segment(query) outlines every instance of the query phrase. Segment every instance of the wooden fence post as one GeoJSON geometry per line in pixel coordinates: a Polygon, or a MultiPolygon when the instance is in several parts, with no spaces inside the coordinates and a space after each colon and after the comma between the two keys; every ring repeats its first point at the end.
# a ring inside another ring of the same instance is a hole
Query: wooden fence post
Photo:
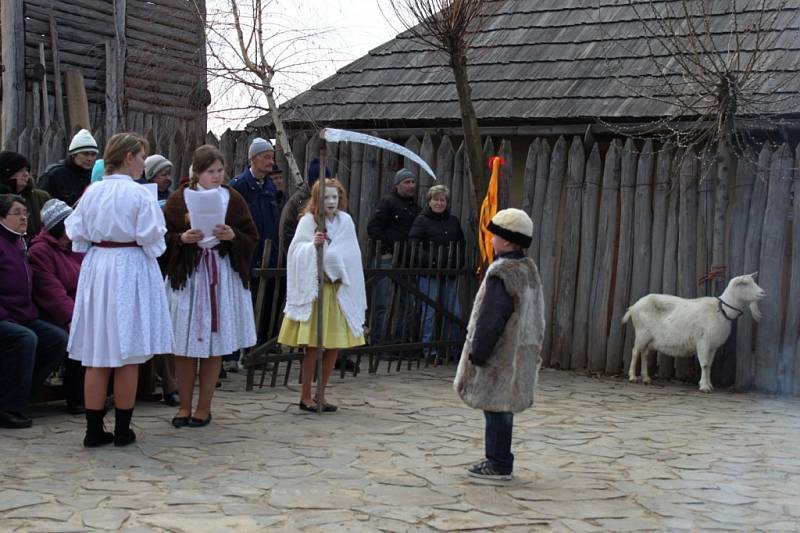
{"type": "Polygon", "coordinates": [[[547,190],[549,179],[549,169],[551,157],[551,149],[550,145],[546,139],[542,139],[535,163],[536,167],[535,182],[535,190],[531,214],[534,225],[533,241],[530,254],[540,266],[541,259],[541,231],[543,223],[543,216],[545,201],[547,197],[547,190]]]}
{"type": "MultiPolygon", "coordinates": [[[[771,167],[772,151],[765,142],[759,154],[750,202],[744,248],[743,273],[751,273],[758,270],[761,252],[763,226],[767,200],[769,183],[769,168],[771,167]]],[[[737,322],[736,339],[736,346],[737,360],[735,385],[737,389],[744,390],[752,389],[755,382],[755,356],[753,347],[754,323],[749,313],[745,313],[737,322]]]]}
{"type": "Polygon", "coordinates": [[[2,119],[2,140],[1,144],[3,150],[16,151],[19,136],[25,126],[26,87],[25,80],[25,41],[23,0],[3,0],[0,4],[0,19],[2,23],[2,65],[4,71],[2,77],[2,109],[0,115],[2,119]]]}
{"type": "Polygon", "coordinates": [[[755,384],[759,390],[767,392],[778,392],[778,366],[780,359],[778,353],[781,346],[782,309],[784,261],[787,228],[790,209],[790,198],[793,157],[787,145],[783,144],[773,156],[770,168],[769,185],[766,210],[764,217],[758,283],[766,292],[766,296],[759,304],[765,319],[759,323],[756,341],[755,374],[755,384]]]}
{"type": "Polygon", "coordinates": [[[557,245],[559,249],[558,274],[558,290],[554,299],[554,328],[551,361],[559,364],[561,369],[572,369],[570,358],[572,342],[576,284],[578,272],[578,256],[580,247],[582,192],[585,176],[585,153],[582,139],[576,135],[572,140],[568,159],[566,188],[562,205],[563,227],[558,233],[557,245]]]}
{"type": "MultiPolygon", "coordinates": [[[[795,297],[790,297],[787,302],[784,340],[781,351],[781,363],[779,367],[783,370],[780,377],[781,393],[793,394],[800,381],[800,362],[795,357],[795,347],[798,342],[798,337],[800,330],[800,301],[795,297]]],[[[792,249],[790,283],[787,293],[796,295],[800,293],[800,197],[800,172],[795,167],[793,178],[792,234],[792,249]]],[[[800,160],[800,145],[795,150],[795,162],[800,160]]]]}
{"type": "MultiPolygon", "coordinates": [[[[648,293],[650,280],[653,211],[652,206],[653,146],[652,141],[647,139],[639,156],[634,197],[633,242],[633,256],[631,278],[631,283],[628,306],[633,304],[648,293]]],[[[625,341],[623,347],[623,353],[624,369],[628,369],[635,335],[633,325],[629,323],[625,327],[625,341]]]]}
{"type": "Polygon", "coordinates": [[[613,310],[607,343],[606,354],[606,374],[618,374],[622,370],[624,339],[624,329],[621,321],[629,301],[631,272],[633,255],[633,237],[634,197],[636,181],[636,171],[638,156],[633,141],[629,138],[626,142],[622,152],[621,175],[620,226],[613,303],[613,310]]]}
{"type": "Polygon", "coordinates": [[[589,357],[588,368],[592,371],[602,372],[606,367],[606,351],[611,313],[613,272],[615,271],[615,263],[614,244],[617,238],[617,218],[621,164],[620,152],[621,146],[619,140],[613,140],[606,154],[604,168],[597,229],[597,238],[593,268],[594,274],[590,305],[593,315],[588,337],[589,357]]]}
{"type": "MultiPolygon", "coordinates": [[[[698,181],[697,174],[697,158],[694,150],[688,149],[683,155],[680,167],[680,190],[678,228],[678,295],[687,298],[694,298],[697,294],[697,240],[698,234],[697,223],[698,211],[697,188],[698,181]]],[[[676,378],[683,380],[693,379],[694,373],[694,361],[689,358],[678,358],[675,363],[676,378]]]]}
{"type": "Polygon", "coordinates": [[[566,169],[566,140],[560,135],[553,149],[550,162],[549,177],[547,184],[547,190],[542,215],[542,223],[540,235],[540,271],[544,292],[546,331],[542,349],[543,365],[551,365],[551,346],[553,328],[552,321],[555,315],[553,311],[555,287],[558,281],[556,271],[558,249],[556,239],[556,233],[561,202],[563,180],[566,169]]]}
{"type": "Polygon", "coordinates": [[[593,279],[597,274],[593,269],[595,257],[600,188],[601,184],[602,166],[599,150],[599,146],[595,143],[592,148],[588,159],[585,171],[585,182],[581,205],[580,240],[580,251],[575,303],[571,364],[572,368],[587,368],[589,345],[588,346],[590,316],[593,321],[597,315],[591,307],[591,295],[593,284],[593,279]]]}

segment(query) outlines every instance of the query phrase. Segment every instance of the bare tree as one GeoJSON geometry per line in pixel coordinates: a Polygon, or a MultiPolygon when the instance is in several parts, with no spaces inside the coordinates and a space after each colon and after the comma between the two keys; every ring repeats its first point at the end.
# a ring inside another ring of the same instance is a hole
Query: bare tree
{"type": "Polygon", "coordinates": [[[303,181],[303,175],[296,162],[278,107],[279,93],[276,76],[298,89],[309,84],[309,74],[317,64],[330,62],[337,54],[326,46],[327,29],[298,29],[298,24],[281,19],[273,8],[275,2],[270,0],[208,0],[208,12],[204,14],[209,62],[207,67],[210,79],[217,83],[218,97],[230,103],[216,110],[229,116],[234,114],[241,118],[249,117],[254,118],[268,112],[274,128],[277,141],[285,156],[294,181],[298,184],[303,181]]]}
{"type": "MultiPolygon", "coordinates": [[[[664,117],[632,128],[603,122],[613,130],[628,135],[659,138],[683,148],[717,150],[717,180],[712,257],[712,266],[721,267],[725,259],[725,226],[729,187],[734,183],[738,158],[753,141],[753,132],[774,130],[780,127],[778,115],[796,109],[796,90],[786,91],[788,84],[796,84],[798,61],[787,42],[796,39],[796,10],[787,11],[787,0],[728,0],[723,2],[644,0],[628,0],[621,5],[629,8],[625,14],[618,4],[598,6],[598,20],[612,29],[618,20],[632,15],[640,25],[646,46],[637,50],[609,31],[607,61],[618,82],[635,95],[651,100],[664,117]],[[633,61],[651,64],[643,70],[629,68],[633,61]]],[[[721,280],[716,280],[715,293],[721,290],[721,280]]]]}
{"type": "Polygon", "coordinates": [[[488,184],[487,169],[484,158],[477,118],[472,101],[468,72],[467,54],[472,38],[479,30],[488,1],[484,0],[395,0],[392,5],[397,17],[415,38],[447,54],[454,77],[459,100],[464,139],[470,173],[477,203],[476,212],[480,211],[480,204],[486,193],[488,184]]]}

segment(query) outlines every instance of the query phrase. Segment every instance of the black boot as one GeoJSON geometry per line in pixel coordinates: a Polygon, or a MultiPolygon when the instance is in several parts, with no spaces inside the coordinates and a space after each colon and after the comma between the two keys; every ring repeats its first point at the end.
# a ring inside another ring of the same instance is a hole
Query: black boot
{"type": "Polygon", "coordinates": [[[87,425],[86,434],[83,443],[84,447],[96,447],[109,444],[114,440],[114,436],[111,432],[106,432],[103,423],[103,419],[105,415],[105,410],[96,410],[86,409],[85,414],[87,425]]]}
{"type": "Polygon", "coordinates": [[[133,408],[129,409],[122,409],[116,408],[115,413],[115,432],[113,438],[115,446],[119,447],[128,445],[136,441],[136,435],[130,427],[130,423],[133,412],[133,408]]]}

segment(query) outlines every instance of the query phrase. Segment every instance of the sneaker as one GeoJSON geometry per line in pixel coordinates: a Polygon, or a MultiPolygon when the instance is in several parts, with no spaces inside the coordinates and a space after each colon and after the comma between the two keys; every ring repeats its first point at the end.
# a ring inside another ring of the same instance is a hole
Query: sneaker
{"type": "Polygon", "coordinates": [[[240,369],[239,362],[234,360],[230,360],[232,361],[223,361],[223,369],[227,372],[234,373],[238,373],[240,369]]]}
{"type": "Polygon", "coordinates": [[[482,479],[503,481],[512,479],[512,475],[511,472],[505,474],[498,471],[496,467],[487,460],[477,464],[467,469],[467,475],[471,477],[482,479]]]}

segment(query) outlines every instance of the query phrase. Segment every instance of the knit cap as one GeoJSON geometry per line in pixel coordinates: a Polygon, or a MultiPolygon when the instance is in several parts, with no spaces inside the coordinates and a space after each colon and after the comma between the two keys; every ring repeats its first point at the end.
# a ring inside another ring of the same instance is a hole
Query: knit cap
{"type": "Polygon", "coordinates": [[[274,151],[274,147],[268,140],[258,137],[254,138],[250,145],[248,153],[248,158],[252,158],[256,155],[266,151],[274,151]]]}
{"type": "Polygon", "coordinates": [[[6,183],[10,177],[23,168],[31,168],[30,162],[26,157],[19,153],[11,151],[0,152],[0,182],[6,183]]]}
{"type": "MultiPolygon", "coordinates": [[[[317,156],[317,158],[313,158],[309,164],[306,177],[309,187],[313,186],[314,183],[319,179],[320,167],[320,160],[317,156]]],[[[333,177],[330,170],[326,165],[325,170],[325,177],[328,178],[333,177]]]]}
{"type": "Polygon", "coordinates": [[[40,213],[42,223],[44,228],[49,231],[59,223],[69,216],[74,210],[61,200],[53,198],[49,200],[44,204],[40,213]]]}
{"type": "Polygon", "coordinates": [[[174,166],[170,161],[163,156],[158,154],[148,156],[145,160],[145,177],[147,181],[151,181],[158,173],[166,169],[170,169],[174,166]]]}
{"type": "Polygon", "coordinates": [[[416,177],[412,171],[406,168],[402,168],[395,173],[394,181],[394,185],[397,185],[403,181],[407,179],[412,179],[416,180],[416,177]]]}
{"type": "Polygon", "coordinates": [[[98,146],[96,141],[88,130],[82,129],[74,135],[70,143],[68,150],[68,155],[73,155],[82,152],[92,152],[98,155],[99,151],[98,146]]]}
{"type": "Polygon", "coordinates": [[[507,208],[496,213],[487,226],[488,231],[492,233],[524,248],[528,248],[532,244],[533,223],[530,217],[523,210],[512,208],[507,208]]]}

